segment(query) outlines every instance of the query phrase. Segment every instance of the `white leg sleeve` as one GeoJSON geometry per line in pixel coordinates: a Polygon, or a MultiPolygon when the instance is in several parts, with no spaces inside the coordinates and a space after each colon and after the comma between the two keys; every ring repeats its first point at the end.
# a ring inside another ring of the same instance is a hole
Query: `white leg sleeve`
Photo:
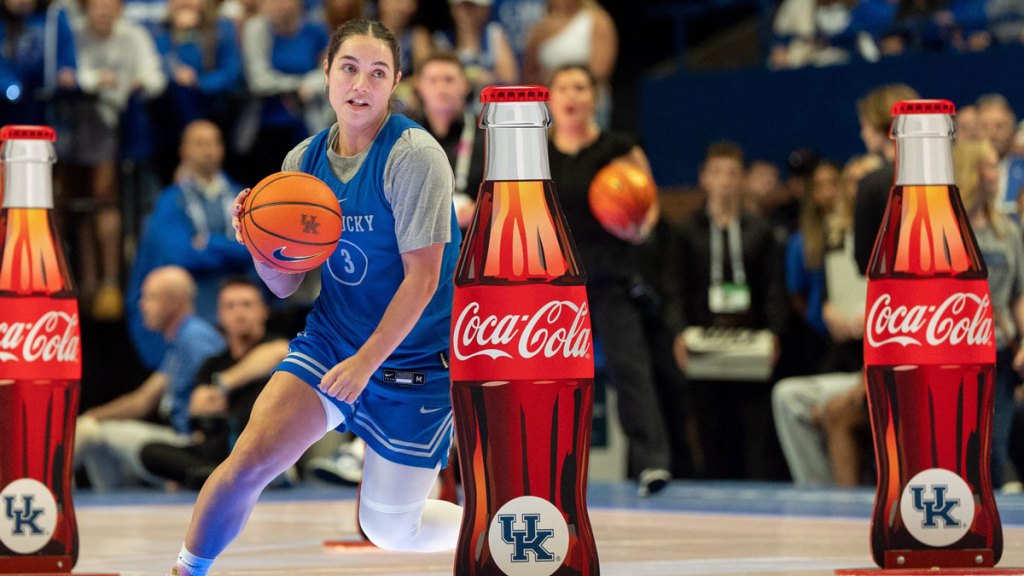
{"type": "Polygon", "coordinates": [[[454,549],[457,544],[462,516],[462,508],[446,501],[428,500],[428,496],[438,475],[439,469],[418,468],[387,461],[367,445],[365,456],[359,507],[359,518],[362,529],[373,543],[383,549],[401,551],[433,552],[454,549]]]}

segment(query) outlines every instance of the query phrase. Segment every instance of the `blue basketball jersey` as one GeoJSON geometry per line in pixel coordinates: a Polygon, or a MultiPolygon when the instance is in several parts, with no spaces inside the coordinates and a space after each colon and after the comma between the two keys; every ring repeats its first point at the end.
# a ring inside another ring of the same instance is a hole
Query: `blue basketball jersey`
{"type": "MultiPolygon", "coordinates": [[[[302,171],[315,175],[330,186],[338,198],[343,216],[343,229],[337,249],[321,267],[322,279],[321,291],[307,320],[306,331],[331,345],[340,361],[355,354],[376,328],[404,277],[404,270],[395,230],[395,218],[384,189],[384,170],[393,147],[405,130],[422,128],[407,118],[397,114],[391,116],[378,133],[359,169],[349,182],[344,183],[333,174],[327,154],[329,128],[321,132],[311,141],[302,161],[302,171]]],[[[437,290],[413,329],[371,379],[369,386],[382,395],[398,398],[440,396],[448,396],[447,381],[427,377],[416,378],[416,374],[446,370],[453,291],[453,276],[461,238],[453,208],[451,212],[451,239],[445,246],[437,290]]]]}

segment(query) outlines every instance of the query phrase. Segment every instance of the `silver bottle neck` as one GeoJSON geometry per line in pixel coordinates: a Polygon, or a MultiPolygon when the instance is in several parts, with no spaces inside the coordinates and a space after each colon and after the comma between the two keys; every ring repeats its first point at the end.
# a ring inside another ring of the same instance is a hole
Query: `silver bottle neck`
{"type": "Polygon", "coordinates": [[[955,126],[951,116],[943,114],[909,114],[897,116],[892,127],[891,136],[896,142],[896,172],[895,185],[950,185],[954,183],[953,167],[951,153],[952,140],[955,134],[955,126]]]}
{"type": "Polygon", "coordinates": [[[4,181],[3,194],[3,208],[53,208],[52,167],[56,160],[55,148],[51,142],[43,140],[6,140],[0,148],[0,160],[3,166],[4,181]]]}
{"type": "Polygon", "coordinates": [[[488,181],[533,180],[550,180],[550,170],[547,147],[547,129],[550,124],[550,116],[547,106],[542,102],[499,102],[485,104],[478,125],[486,130],[486,154],[484,179],[488,181]]]}

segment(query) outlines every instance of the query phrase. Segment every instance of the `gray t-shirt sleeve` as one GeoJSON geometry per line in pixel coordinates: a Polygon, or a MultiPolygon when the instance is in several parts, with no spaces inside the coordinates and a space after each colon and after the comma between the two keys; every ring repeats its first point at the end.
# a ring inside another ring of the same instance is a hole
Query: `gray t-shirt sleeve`
{"type": "MultiPolygon", "coordinates": [[[[451,241],[451,218],[454,178],[448,159],[440,145],[425,130],[414,128],[405,131],[395,143],[386,162],[383,175],[384,193],[394,215],[397,241],[400,253],[404,253],[438,243],[445,243],[451,241]]],[[[343,181],[348,181],[358,170],[366,156],[365,152],[353,157],[341,157],[333,153],[328,153],[335,175],[343,181]]],[[[282,165],[282,171],[300,171],[304,156],[313,138],[309,137],[287,153],[282,165]]],[[[336,125],[331,131],[328,142],[333,142],[337,134],[336,125]]]]}
{"type": "Polygon", "coordinates": [[[302,162],[306,151],[315,136],[310,136],[294,147],[286,156],[282,164],[281,171],[301,171],[302,162]]]}
{"type": "Polygon", "coordinates": [[[414,128],[404,132],[392,149],[384,170],[384,193],[393,210],[399,252],[404,253],[438,243],[451,242],[451,218],[454,178],[448,159],[440,145],[425,130],[414,128]]]}

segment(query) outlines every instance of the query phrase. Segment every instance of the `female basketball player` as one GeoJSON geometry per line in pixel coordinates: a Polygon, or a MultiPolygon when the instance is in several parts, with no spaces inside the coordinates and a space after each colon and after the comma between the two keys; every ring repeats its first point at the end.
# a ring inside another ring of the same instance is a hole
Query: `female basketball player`
{"type": "MultiPolygon", "coordinates": [[[[403,116],[389,113],[389,99],[400,79],[398,46],[393,34],[378,22],[355,19],[338,28],[330,42],[324,67],[327,95],[338,119],[335,125],[298,145],[284,160],[283,170],[300,170],[317,176],[334,188],[346,220],[339,247],[322,267],[322,289],[303,331],[290,343],[290,350],[255,404],[251,420],[228,459],[215,471],[200,492],[185,542],[171,576],[205,576],[212,561],[237,536],[262,490],[326,432],[336,428],[351,430],[367,442],[359,510],[360,525],[372,542],[384,549],[427,552],[455,548],[462,509],[450,503],[426,499],[440,468],[446,464],[452,431],[447,362],[453,271],[460,239],[452,207],[453,176],[443,149],[424,130],[403,116]]],[[[256,262],[257,271],[274,294],[284,298],[296,290],[303,275],[282,273],[256,262]]]]}

